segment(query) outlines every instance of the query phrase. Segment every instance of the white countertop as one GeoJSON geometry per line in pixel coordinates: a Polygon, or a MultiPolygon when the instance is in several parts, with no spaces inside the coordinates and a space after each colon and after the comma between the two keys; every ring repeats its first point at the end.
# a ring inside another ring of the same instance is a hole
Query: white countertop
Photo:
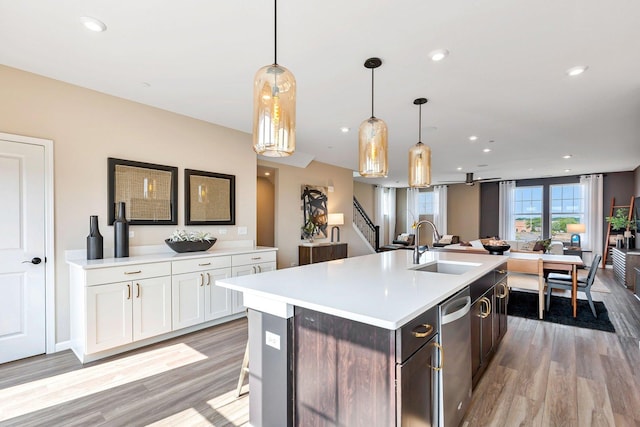
{"type": "Polygon", "coordinates": [[[191,252],[184,253],[166,252],[155,253],[119,258],[108,258],[92,260],[82,259],[68,259],[67,263],[81,268],[86,270],[90,269],[101,268],[159,262],[193,259],[215,256],[225,256],[259,252],[276,251],[278,248],[258,246],[236,247],[214,249],[215,247],[207,251],[191,252]]]}
{"type": "Polygon", "coordinates": [[[412,263],[413,252],[408,250],[397,250],[286,269],[254,275],[218,280],[217,285],[243,292],[246,306],[283,317],[291,317],[294,305],[392,330],[397,329],[420,314],[431,308],[506,261],[507,256],[470,254],[430,251],[423,254],[419,266],[412,263]],[[416,271],[412,269],[437,260],[447,262],[477,264],[474,268],[460,275],[416,271]]]}

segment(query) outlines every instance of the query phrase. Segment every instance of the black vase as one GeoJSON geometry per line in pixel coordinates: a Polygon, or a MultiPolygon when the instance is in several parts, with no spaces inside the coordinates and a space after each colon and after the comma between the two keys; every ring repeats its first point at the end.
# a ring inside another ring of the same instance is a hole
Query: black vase
{"type": "Polygon", "coordinates": [[[125,208],[125,203],[119,201],[117,213],[114,223],[114,258],[129,257],[129,224],[126,219],[125,208]]]}
{"type": "Polygon", "coordinates": [[[98,227],[98,216],[92,215],[90,218],[90,233],[87,237],[87,260],[99,259],[103,259],[103,237],[100,233],[98,227]]]}

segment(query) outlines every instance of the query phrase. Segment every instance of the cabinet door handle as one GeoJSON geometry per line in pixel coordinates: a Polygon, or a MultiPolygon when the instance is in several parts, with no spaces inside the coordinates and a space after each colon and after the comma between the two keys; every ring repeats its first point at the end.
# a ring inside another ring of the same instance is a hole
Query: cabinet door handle
{"type": "Polygon", "coordinates": [[[207,278],[207,284],[205,285],[209,286],[211,281],[211,278],[210,273],[207,272],[206,274],[207,278]]]}
{"type": "Polygon", "coordinates": [[[434,341],[433,345],[438,349],[440,357],[439,356],[440,362],[438,367],[433,366],[429,365],[429,367],[435,371],[439,371],[443,369],[444,363],[444,350],[442,346],[438,343],[434,341]]]}
{"type": "Polygon", "coordinates": [[[430,335],[433,331],[433,326],[429,324],[421,324],[413,329],[411,333],[414,337],[419,338],[424,338],[430,335]],[[425,328],[425,330],[423,331],[419,331],[420,328],[425,328]]]}
{"type": "Polygon", "coordinates": [[[125,275],[129,275],[142,273],[141,272],[141,270],[137,270],[139,271],[124,272],[125,275]]]}
{"type": "Polygon", "coordinates": [[[258,268],[258,273],[261,273],[262,271],[262,269],[260,265],[256,266],[257,270],[258,268]]]}
{"type": "Polygon", "coordinates": [[[127,300],[131,299],[131,285],[129,284],[127,284],[127,300]]]}
{"type": "Polygon", "coordinates": [[[256,266],[252,266],[252,274],[257,274],[256,266]]]}
{"type": "Polygon", "coordinates": [[[487,318],[491,313],[491,304],[490,300],[486,297],[482,297],[480,300],[481,304],[484,303],[486,306],[486,311],[481,310],[478,316],[482,318],[487,318]]]}
{"type": "Polygon", "coordinates": [[[507,297],[508,297],[509,291],[507,286],[503,283],[499,283],[498,285],[502,286],[503,290],[504,291],[500,294],[496,294],[499,299],[503,299],[507,297]]]}
{"type": "Polygon", "coordinates": [[[497,270],[497,273],[500,274],[505,274],[506,272],[506,270],[504,270],[500,269],[502,270],[497,270]]]}
{"type": "Polygon", "coordinates": [[[139,283],[136,283],[137,289],[137,293],[136,298],[140,298],[140,287],[139,283]]]}
{"type": "Polygon", "coordinates": [[[490,298],[484,297],[485,300],[487,305],[487,316],[489,316],[492,312],[492,306],[490,298]]]}
{"type": "Polygon", "coordinates": [[[200,285],[201,287],[204,286],[204,274],[202,273],[200,273],[201,282],[200,285]]]}
{"type": "Polygon", "coordinates": [[[211,265],[211,262],[207,262],[209,263],[199,263],[198,266],[207,266],[211,265]]]}

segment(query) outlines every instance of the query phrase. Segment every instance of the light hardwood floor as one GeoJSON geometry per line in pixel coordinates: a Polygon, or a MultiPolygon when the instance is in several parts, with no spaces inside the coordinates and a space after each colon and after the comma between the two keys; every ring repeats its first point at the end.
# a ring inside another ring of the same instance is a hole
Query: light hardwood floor
{"type": "MultiPolygon", "coordinates": [[[[171,426],[248,426],[248,393],[236,399],[235,390],[246,341],[246,321],[242,319],[111,358],[82,366],[70,351],[0,365],[0,426],[131,426],[146,425],[171,426]]],[[[509,330],[499,350],[475,390],[471,407],[463,422],[463,426],[640,426],[640,302],[613,280],[612,272],[599,270],[598,276],[613,292],[602,295],[616,329],[616,334],[569,327],[531,320],[509,317],[509,330]]]]}

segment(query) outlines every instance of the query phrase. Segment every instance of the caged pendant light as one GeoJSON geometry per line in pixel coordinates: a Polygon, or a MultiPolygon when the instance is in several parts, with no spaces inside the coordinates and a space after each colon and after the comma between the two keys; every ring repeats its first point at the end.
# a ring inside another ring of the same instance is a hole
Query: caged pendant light
{"type": "Polygon", "coordinates": [[[388,134],[387,127],[384,121],[374,116],[374,70],[380,66],[383,62],[378,58],[368,58],[364,64],[365,68],[371,69],[372,75],[372,110],[371,117],[363,122],[359,128],[359,172],[362,177],[386,177],[388,173],[388,165],[387,156],[388,144],[387,140],[388,134]]]}
{"type": "Polygon", "coordinates": [[[258,154],[271,157],[283,157],[291,155],[295,150],[295,123],[296,83],[293,74],[284,67],[277,64],[277,0],[274,0],[274,63],[261,68],[257,72],[254,79],[253,118],[253,149],[258,154]]]}
{"type": "Polygon", "coordinates": [[[427,103],[427,98],[419,98],[414,100],[414,105],[419,105],[419,136],[417,144],[410,148],[409,153],[409,186],[413,188],[422,188],[430,186],[431,182],[431,149],[421,142],[421,109],[423,104],[427,103]]]}

